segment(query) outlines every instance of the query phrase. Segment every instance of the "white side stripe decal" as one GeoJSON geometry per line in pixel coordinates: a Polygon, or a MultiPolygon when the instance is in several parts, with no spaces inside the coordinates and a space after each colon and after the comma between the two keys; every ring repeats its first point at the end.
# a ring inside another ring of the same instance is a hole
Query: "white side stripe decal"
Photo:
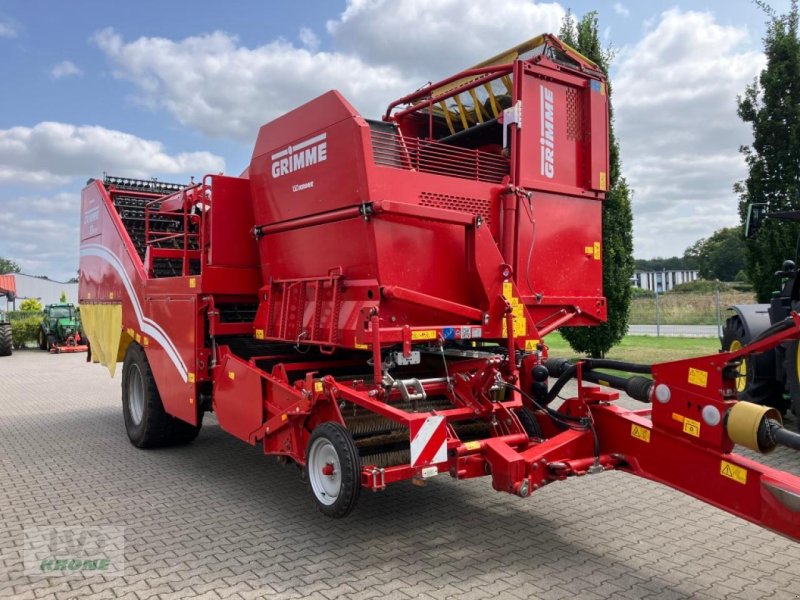
{"type": "Polygon", "coordinates": [[[86,244],[81,247],[81,256],[93,256],[104,260],[110,264],[118,274],[124,285],[128,296],[134,309],[139,326],[142,332],[150,337],[162,346],[184,382],[187,382],[187,369],[184,362],[170,338],[157,323],[144,316],[140,303],[127,274],[119,258],[106,248],[96,244],[86,244]]]}

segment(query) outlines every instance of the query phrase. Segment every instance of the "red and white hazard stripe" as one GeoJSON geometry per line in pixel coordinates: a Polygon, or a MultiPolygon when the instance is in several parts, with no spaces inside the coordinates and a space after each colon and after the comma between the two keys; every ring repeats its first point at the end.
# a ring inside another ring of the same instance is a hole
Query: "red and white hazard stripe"
{"type": "Polygon", "coordinates": [[[410,424],[410,454],[412,467],[430,465],[447,461],[447,434],[444,416],[432,416],[425,419],[414,420],[410,424]]]}

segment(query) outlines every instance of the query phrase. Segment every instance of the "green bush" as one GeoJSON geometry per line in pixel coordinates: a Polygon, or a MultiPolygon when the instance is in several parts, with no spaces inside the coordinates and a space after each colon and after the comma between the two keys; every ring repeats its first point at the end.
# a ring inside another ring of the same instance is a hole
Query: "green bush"
{"type": "Polygon", "coordinates": [[[689,293],[710,294],[715,293],[718,289],[722,292],[731,291],[731,286],[725,282],[713,281],[699,279],[694,281],[683,283],[675,286],[667,293],[689,293]]]}
{"type": "Polygon", "coordinates": [[[23,312],[40,312],[43,310],[43,306],[41,302],[33,297],[28,299],[24,300],[20,303],[20,310],[23,312]]]}
{"type": "Polygon", "coordinates": [[[12,322],[20,320],[25,320],[31,318],[37,318],[40,323],[44,316],[44,312],[36,312],[16,310],[14,311],[8,311],[6,314],[8,321],[12,322]]]}
{"type": "Polygon", "coordinates": [[[654,291],[641,288],[634,286],[633,285],[631,289],[632,293],[632,299],[643,298],[653,298],[656,296],[654,291]]]}
{"type": "Polygon", "coordinates": [[[12,332],[12,341],[14,348],[19,349],[23,348],[29,343],[37,343],[38,332],[42,317],[32,316],[27,318],[21,319],[11,320],[12,332]]]}

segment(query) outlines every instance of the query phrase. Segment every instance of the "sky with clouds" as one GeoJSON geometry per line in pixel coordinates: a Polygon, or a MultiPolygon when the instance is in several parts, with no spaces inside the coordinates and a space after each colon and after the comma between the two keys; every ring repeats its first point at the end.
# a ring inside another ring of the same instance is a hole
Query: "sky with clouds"
{"type": "MultiPolygon", "coordinates": [[[[622,150],[623,172],[633,189],[635,255],[640,258],[680,254],[697,239],[738,221],[732,184],[746,175],[739,147],[750,142],[750,130],[736,117],[736,98],[763,68],[764,14],[748,0],[673,2],[535,2],[531,0],[495,0],[491,3],[448,0],[320,0],[290,3],[244,0],[235,3],[139,1],[127,3],[92,0],[70,3],[35,0],[6,0],[0,4],[0,77],[4,83],[0,101],[0,256],[15,259],[26,273],[66,280],[77,270],[79,193],[87,178],[110,174],[182,182],[209,172],[240,173],[247,164],[259,125],[328,90],[339,89],[365,116],[378,117],[390,101],[543,32],[556,32],[567,10],[577,15],[597,9],[603,38],[618,52],[611,73],[617,132],[622,150]]],[[[788,0],[771,2],[778,12],[786,11],[788,0]]]]}

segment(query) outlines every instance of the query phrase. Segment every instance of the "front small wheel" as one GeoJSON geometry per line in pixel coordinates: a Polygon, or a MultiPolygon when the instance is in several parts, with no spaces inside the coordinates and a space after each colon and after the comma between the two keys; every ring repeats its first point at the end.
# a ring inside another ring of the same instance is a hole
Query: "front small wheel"
{"type": "Polygon", "coordinates": [[[326,422],[315,428],[309,439],[306,458],[306,477],[319,510],[325,515],[336,518],[344,517],[352,511],[356,504],[361,490],[360,473],[361,468],[359,454],[350,432],[340,424],[332,422],[326,422]]]}

